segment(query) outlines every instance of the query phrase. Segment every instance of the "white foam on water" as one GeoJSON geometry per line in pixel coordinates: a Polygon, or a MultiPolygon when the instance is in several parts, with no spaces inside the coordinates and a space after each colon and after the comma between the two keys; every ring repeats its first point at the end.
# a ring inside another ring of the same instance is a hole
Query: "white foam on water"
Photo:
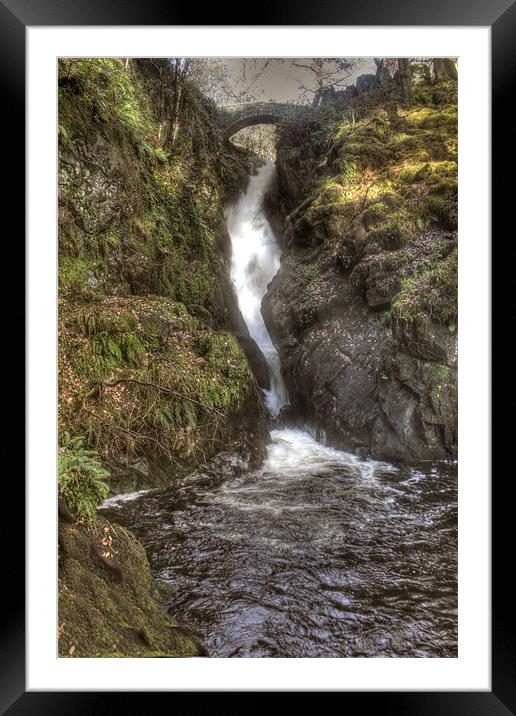
{"type": "Polygon", "coordinates": [[[105,508],[117,507],[119,505],[123,503],[135,500],[139,498],[143,495],[152,491],[148,489],[146,490],[137,491],[135,492],[118,494],[108,498],[100,505],[100,509],[105,508]]]}
{"type": "Polygon", "coordinates": [[[256,175],[251,176],[246,193],[226,211],[226,222],[232,245],[232,254],[231,275],[237,295],[239,308],[251,336],[259,346],[268,364],[271,381],[271,389],[264,392],[268,409],[273,418],[278,415],[282,407],[288,403],[288,395],[281,374],[279,356],[266,327],[261,311],[261,303],[270,282],[279,269],[281,252],[271,228],[263,212],[263,199],[273,179],[276,166],[270,161],[260,167],[256,175]]]}

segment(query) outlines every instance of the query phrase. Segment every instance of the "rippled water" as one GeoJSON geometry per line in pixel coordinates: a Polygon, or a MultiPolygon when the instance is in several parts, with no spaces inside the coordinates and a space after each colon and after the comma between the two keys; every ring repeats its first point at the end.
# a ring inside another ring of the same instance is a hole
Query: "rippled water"
{"type": "Polygon", "coordinates": [[[155,576],[171,585],[168,607],[172,616],[199,634],[214,657],[452,657],[457,656],[457,485],[454,467],[442,465],[417,469],[361,460],[353,455],[322,446],[301,430],[275,430],[263,469],[221,482],[216,474],[185,480],[173,488],[107,501],[106,516],[131,528],[146,548],[155,576]]]}

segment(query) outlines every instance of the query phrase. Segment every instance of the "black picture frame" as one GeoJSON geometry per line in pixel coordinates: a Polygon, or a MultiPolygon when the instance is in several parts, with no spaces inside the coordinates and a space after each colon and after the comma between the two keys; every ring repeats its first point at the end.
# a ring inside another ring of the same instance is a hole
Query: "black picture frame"
{"type": "MultiPolygon", "coordinates": [[[[359,3],[299,0],[292,9],[285,2],[259,6],[260,25],[490,26],[492,39],[493,147],[492,169],[493,173],[492,216],[500,221],[513,201],[511,184],[500,179],[513,147],[512,117],[508,111],[514,73],[514,53],[516,21],[516,5],[510,0],[399,0],[387,4],[382,0],[363,0],[359,3]]],[[[4,203],[11,216],[25,217],[23,148],[25,144],[25,31],[28,26],[119,25],[192,25],[202,15],[204,25],[235,25],[234,19],[242,17],[240,8],[231,4],[194,7],[148,0],[0,0],[0,76],[4,121],[4,152],[8,145],[14,152],[9,171],[9,181],[4,191],[4,203]]],[[[492,630],[492,692],[345,692],[345,707],[359,697],[361,707],[378,709],[385,714],[455,715],[464,714],[470,716],[516,714],[516,636],[513,597],[508,580],[512,576],[507,545],[514,544],[512,524],[513,508],[502,473],[501,482],[493,481],[492,630]]],[[[25,602],[23,564],[20,558],[21,528],[17,525],[16,549],[3,549],[3,573],[10,577],[3,581],[4,621],[1,637],[0,709],[2,713],[17,714],[39,713],[68,714],[96,713],[122,708],[123,695],[106,693],[84,692],[25,692],[25,602]]],[[[8,504],[24,505],[24,487],[20,472],[10,468],[8,504]]],[[[130,706],[134,709],[141,696],[132,692],[130,706]]],[[[21,218],[12,225],[21,233],[21,218]]],[[[21,506],[16,512],[21,525],[21,506]]],[[[506,481],[515,481],[509,473],[506,481]]]]}

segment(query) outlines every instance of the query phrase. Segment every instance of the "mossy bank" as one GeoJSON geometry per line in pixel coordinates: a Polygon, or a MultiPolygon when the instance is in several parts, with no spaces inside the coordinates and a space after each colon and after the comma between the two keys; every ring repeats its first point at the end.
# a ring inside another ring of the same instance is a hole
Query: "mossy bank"
{"type": "Polygon", "coordinates": [[[284,250],[281,269],[273,281],[263,305],[267,325],[279,347],[285,377],[298,419],[313,426],[330,443],[377,457],[398,460],[451,459],[457,455],[457,86],[454,81],[433,82],[414,66],[414,99],[410,107],[403,104],[399,89],[393,81],[357,98],[352,106],[336,111],[329,106],[326,119],[282,126],[278,146],[278,184],[267,202],[276,226],[282,229],[284,250]]]}
{"type": "Polygon", "coordinates": [[[68,459],[60,477],[61,493],[73,488],[77,506],[73,524],[63,527],[66,546],[60,557],[60,651],[66,655],[182,655],[196,652],[191,642],[175,633],[156,602],[146,557],[133,538],[118,526],[104,524],[81,511],[81,484],[86,492],[99,478],[114,492],[170,485],[180,474],[206,463],[221,450],[239,452],[249,466],[260,464],[269,430],[262,398],[242,347],[252,353],[252,342],[239,312],[229,275],[230,246],[223,219],[223,207],[244,189],[254,160],[249,154],[224,143],[215,106],[185,79],[179,92],[171,63],[164,60],[71,59],[59,62],[59,399],[60,449],[91,451],[68,459]],[[105,528],[118,539],[109,559],[122,562],[128,579],[120,584],[85,546],[101,537],[105,528]],[[105,476],[88,468],[94,461],[107,471],[105,476]]]}
{"type": "Polygon", "coordinates": [[[129,532],[119,525],[113,525],[101,518],[87,524],[60,525],[59,554],[59,618],[58,635],[59,655],[63,657],[176,657],[206,656],[205,650],[195,635],[169,618],[160,605],[160,592],[151,575],[149,564],[143,547],[129,532]]]}

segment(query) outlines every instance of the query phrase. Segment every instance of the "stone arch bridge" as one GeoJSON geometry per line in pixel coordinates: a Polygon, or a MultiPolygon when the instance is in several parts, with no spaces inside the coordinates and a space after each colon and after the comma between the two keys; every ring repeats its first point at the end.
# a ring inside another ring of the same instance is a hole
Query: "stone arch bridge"
{"type": "Polygon", "coordinates": [[[247,127],[258,124],[277,124],[283,121],[309,118],[316,118],[322,108],[332,106],[336,109],[341,109],[352,103],[354,97],[373,90],[377,87],[394,82],[383,66],[379,63],[376,75],[370,74],[364,74],[357,77],[355,83],[342,90],[336,90],[333,86],[317,93],[313,105],[304,105],[291,103],[269,102],[259,102],[227,106],[219,110],[225,138],[228,139],[238,131],[247,127]]]}
{"type": "Polygon", "coordinates": [[[294,119],[313,114],[317,111],[316,108],[305,105],[299,105],[288,103],[265,102],[252,103],[228,106],[221,109],[220,114],[224,131],[224,138],[228,139],[241,129],[258,124],[277,124],[283,121],[294,119]]]}

